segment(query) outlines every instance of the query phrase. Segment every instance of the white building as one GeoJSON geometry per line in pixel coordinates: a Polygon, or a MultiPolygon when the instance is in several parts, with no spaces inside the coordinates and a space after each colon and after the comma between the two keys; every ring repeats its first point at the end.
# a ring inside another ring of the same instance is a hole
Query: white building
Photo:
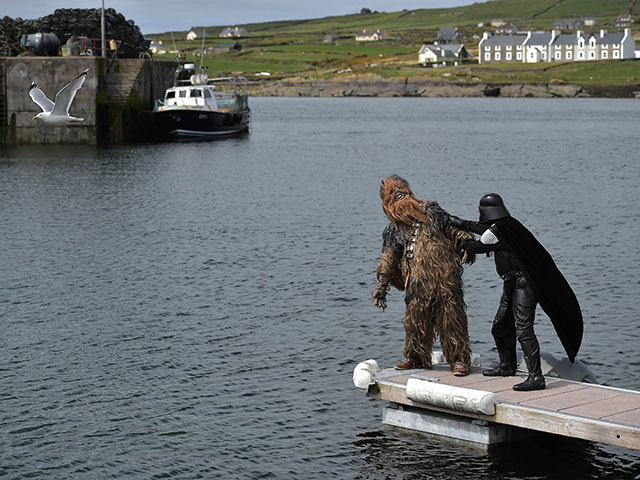
{"type": "Polygon", "coordinates": [[[472,58],[472,56],[462,44],[450,44],[440,45],[437,41],[432,44],[424,44],[419,51],[419,62],[424,65],[429,64],[440,64],[444,65],[449,64],[458,65],[463,58],[472,58]]]}
{"type": "Polygon", "coordinates": [[[560,61],[579,61],[621,59],[627,59],[634,58],[635,42],[628,27],[623,32],[615,33],[609,33],[605,30],[601,30],[599,34],[586,34],[580,30],[573,34],[562,34],[557,29],[550,32],[526,32],[518,35],[500,36],[492,36],[486,31],[479,43],[479,63],[498,62],[515,62],[530,63],[560,61]]]}
{"type": "Polygon", "coordinates": [[[355,38],[356,41],[377,41],[387,39],[387,36],[385,32],[379,29],[374,31],[370,31],[364,30],[356,35],[355,38]]]}

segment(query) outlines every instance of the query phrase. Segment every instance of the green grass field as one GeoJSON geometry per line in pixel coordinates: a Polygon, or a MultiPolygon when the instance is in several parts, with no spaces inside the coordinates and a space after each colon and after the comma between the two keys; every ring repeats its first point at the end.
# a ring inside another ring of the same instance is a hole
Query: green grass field
{"type": "MultiPolygon", "coordinates": [[[[205,55],[200,59],[203,48],[216,47],[231,40],[218,37],[224,26],[205,27],[205,36],[192,41],[186,41],[186,32],[171,32],[147,36],[155,40],[161,39],[170,50],[183,52],[188,61],[199,60],[213,72],[223,74],[239,72],[249,75],[259,72],[269,72],[274,79],[285,76],[330,77],[347,68],[358,75],[371,73],[387,77],[408,76],[426,76],[451,80],[466,81],[473,78],[488,82],[541,82],[556,81],[585,84],[640,84],[640,62],[626,61],[590,62],[566,64],[514,64],[468,65],[435,69],[421,67],[418,63],[418,52],[422,44],[433,42],[440,28],[457,26],[462,35],[462,41],[473,54],[477,53],[478,35],[493,30],[489,25],[492,19],[500,18],[522,29],[551,29],[555,20],[569,20],[587,16],[595,16],[598,24],[590,30],[597,31],[601,28],[617,31],[613,24],[618,15],[627,11],[631,0],[495,0],[447,9],[425,9],[350,15],[241,25],[250,33],[250,37],[237,39],[243,50],[205,55]],[[371,30],[384,29],[390,38],[380,42],[355,42],[354,35],[364,29],[371,30]],[[323,43],[324,36],[330,33],[339,36],[337,43],[323,43]]],[[[640,43],[640,26],[633,26],[633,32],[640,43]]],[[[176,53],[170,53],[159,58],[174,59],[176,53]]]]}

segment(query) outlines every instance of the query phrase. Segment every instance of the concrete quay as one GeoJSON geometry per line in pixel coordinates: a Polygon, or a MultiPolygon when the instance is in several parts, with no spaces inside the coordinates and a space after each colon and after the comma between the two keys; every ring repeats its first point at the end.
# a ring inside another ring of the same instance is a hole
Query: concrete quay
{"type": "Polygon", "coordinates": [[[118,144],[149,140],[152,134],[151,117],[150,113],[157,98],[163,98],[165,89],[173,84],[176,63],[139,59],[109,59],[82,57],[0,57],[0,144],[87,144],[91,145],[118,144]],[[70,114],[84,119],[83,123],[66,126],[45,126],[32,118],[41,110],[31,99],[28,93],[32,81],[36,83],[53,102],[57,92],[86,68],[90,69],[86,82],[78,92],[70,108],[70,114]]]}

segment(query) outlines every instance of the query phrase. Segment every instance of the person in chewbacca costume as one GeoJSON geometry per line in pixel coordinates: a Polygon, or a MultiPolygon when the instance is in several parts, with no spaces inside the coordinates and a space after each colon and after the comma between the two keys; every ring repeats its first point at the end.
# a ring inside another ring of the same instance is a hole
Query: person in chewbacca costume
{"type": "Polygon", "coordinates": [[[387,305],[386,296],[390,286],[404,291],[406,308],[403,319],[405,334],[404,360],[395,365],[396,369],[430,368],[433,342],[438,336],[445,357],[455,375],[462,376],[469,374],[471,352],[462,282],[463,263],[473,263],[476,257],[462,249],[463,241],[474,237],[450,223],[448,214],[436,202],[422,201],[414,196],[407,181],[396,175],[383,179],[380,189],[383,210],[390,222],[383,232],[383,243],[381,259],[376,269],[377,285],[372,294],[373,303],[384,311],[387,305]]]}

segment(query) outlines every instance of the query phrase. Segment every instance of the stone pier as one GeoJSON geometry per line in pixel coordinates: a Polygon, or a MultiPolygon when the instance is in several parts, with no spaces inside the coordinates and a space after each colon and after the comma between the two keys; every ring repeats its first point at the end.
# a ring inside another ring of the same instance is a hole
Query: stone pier
{"type": "Polygon", "coordinates": [[[105,59],[97,57],[0,57],[0,144],[115,144],[149,140],[152,132],[150,114],[156,99],[163,97],[165,89],[173,84],[176,63],[137,59],[105,59]],[[84,123],[56,127],[43,125],[32,117],[41,111],[28,94],[31,82],[35,82],[53,102],[58,91],[86,68],[90,69],[87,79],[73,101],[69,113],[74,116],[84,118],[84,123]]]}

